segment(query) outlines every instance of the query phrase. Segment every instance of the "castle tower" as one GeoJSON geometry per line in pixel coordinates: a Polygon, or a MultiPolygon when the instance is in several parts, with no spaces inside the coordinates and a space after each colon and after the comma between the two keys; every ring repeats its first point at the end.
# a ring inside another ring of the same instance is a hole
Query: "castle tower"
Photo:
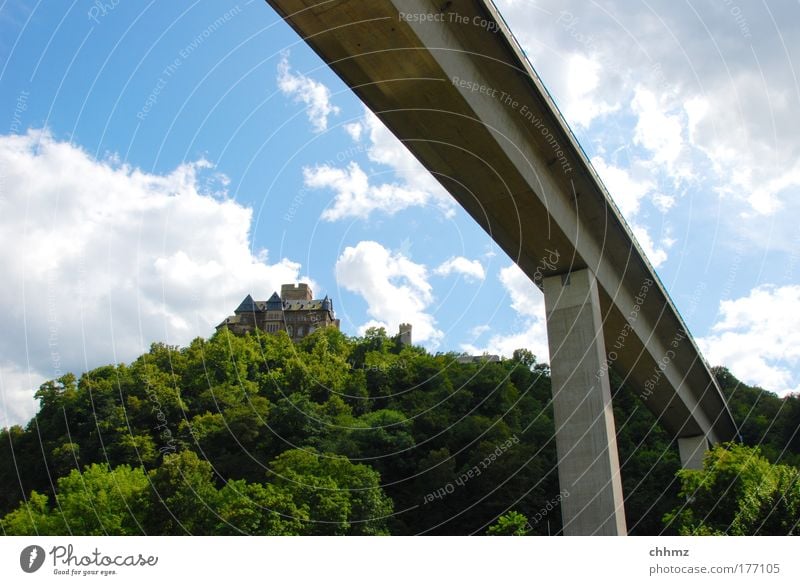
{"type": "Polygon", "coordinates": [[[401,323],[399,326],[399,340],[402,345],[412,345],[412,325],[407,323],[401,323]]]}
{"type": "Polygon", "coordinates": [[[281,287],[281,292],[280,296],[283,301],[311,301],[313,298],[313,294],[308,284],[304,283],[300,283],[298,284],[283,284],[281,287]]]}

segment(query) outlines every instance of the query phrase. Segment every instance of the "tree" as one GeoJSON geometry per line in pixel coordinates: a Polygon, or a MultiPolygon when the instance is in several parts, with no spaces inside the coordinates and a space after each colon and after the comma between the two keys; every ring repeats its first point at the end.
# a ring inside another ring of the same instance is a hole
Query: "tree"
{"type": "Polygon", "coordinates": [[[83,472],[74,469],[66,476],[59,479],[55,504],[51,509],[48,496],[33,491],[26,503],[21,503],[17,509],[2,519],[3,530],[9,534],[25,535],[36,534],[62,535],[66,534],[89,535],[137,535],[142,533],[140,519],[145,510],[144,495],[148,486],[144,470],[123,465],[111,470],[106,463],[89,465],[83,472]]]}
{"type": "Polygon", "coordinates": [[[309,518],[309,510],[305,507],[298,508],[294,503],[292,495],[288,490],[282,490],[271,484],[248,483],[242,480],[236,480],[227,483],[218,493],[218,514],[219,520],[212,534],[219,535],[296,535],[301,533],[309,518]]]}
{"type": "Polygon", "coordinates": [[[152,487],[149,496],[149,511],[146,522],[147,533],[164,535],[213,534],[213,528],[219,520],[215,510],[217,503],[217,490],[212,480],[213,474],[211,465],[207,461],[201,460],[193,451],[183,451],[167,455],[159,468],[150,472],[152,487]]]}
{"type": "Polygon", "coordinates": [[[48,496],[39,493],[34,490],[30,494],[26,502],[21,502],[18,507],[0,520],[0,527],[4,535],[61,535],[68,534],[66,526],[60,516],[52,513],[49,504],[48,496]]]}
{"type": "Polygon", "coordinates": [[[782,535],[797,534],[800,518],[800,481],[798,470],[789,466],[772,464],[760,454],[760,449],[731,444],[716,447],[705,456],[703,470],[682,470],[677,473],[681,483],[680,495],[685,498],[685,503],[664,516],[666,527],[683,535],[728,534],[733,535],[782,535]]]}
{"type": "Polygon", "coordinates": [[[513,361],[517,362],[526,367],[530,369],[536,364],[536,359],[534,354],[528,349],[521,348],[513,351],[512,357],[513,361]]]}
{"type": "Polygon", "coordinates": [[[514,511],[509,511],[498,518],[497,522],[488,529],[486,534],[490,536],[524,536],[527,530],[528,522],[527,518],[523,515],[514,511]]]}
{"type": "Polygon", "coordinates": [[[121,465],[111,470],[107,464],[91,464],[81,472],[74,470],[68,475],[58,480],[58,491],[56,496],[57,508],[53,510],[53,514],[61,514],[69,532],[82,535],[137,535],[142,533],[140,519],[143,515],[145,502],[143,497],[148,487],[148,481],[142,468],[132,468],[127,465],[121,465]]]}
{"type": "Polygon", "coordinates": [[[270,464],[269,478],[271,482],[291,493],[296,507],[310,511],[310,518],[304,530],[305,534],[333,535],[350,534],[370,535],[387,534],[386,523],[392,511],[392,503],[380,487],[380,478],[377,472],[365,465],[351,463],[346,457],[329,454],[320,454],[313,450],[292,449],[283,453],[270,464]]]}

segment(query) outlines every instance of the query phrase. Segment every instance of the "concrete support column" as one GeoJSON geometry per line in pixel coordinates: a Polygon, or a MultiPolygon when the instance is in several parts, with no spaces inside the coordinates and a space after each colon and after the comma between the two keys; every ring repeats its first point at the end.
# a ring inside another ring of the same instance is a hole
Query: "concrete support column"
{"type": "Polygon", "coordinates": [[[690,437],[682,437],[678,438],[678,445],[682,467],[686,469],[702,469],[704,456],[709,447],[709,443],[705,435],[698,435],[690,437]]]}
{"type": "Polygon", "coordinates": [[[565,275],[545,278],[543,282],[546,309],[560,488],[570,493],[561,501],[564,535],[623,535],[627,533],[609,382],[605,370],[606,354],[602,331],[598,291],[594,274],[588,268],[565,275]]]}

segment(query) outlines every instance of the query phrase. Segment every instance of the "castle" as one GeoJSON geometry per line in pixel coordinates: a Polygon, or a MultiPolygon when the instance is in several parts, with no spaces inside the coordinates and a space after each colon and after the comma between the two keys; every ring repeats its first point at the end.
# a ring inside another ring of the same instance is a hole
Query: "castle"
{"type": "MultiPolygon", "coordinates": [[[[308,284],[282,284],[280,296],[275,291],[267,301],[255,301],[249,293],[231,315],[221,322],[216,329],[228,328],[234,334],[241,335],[258,331],[269,333],[285,331],[293,341],[299,341],[321,327],[340,327],[340,320],[335,317],[332,300],[326,295],[324,299],[313,299],[313,294],[308,284]]],[[[407,346],[412,343],[412,326],[408,324],[400,324],[399,341],[407,346]]]]}
{"type": "Polygon", "coordinates": [[[293,341],[298,341],[319,328],[332,326],[338,329],[341,322],[335,316],[332,300],[326,295],[324,299],[313,299],[313,293],[307,283],[298,284],[282,284],[280,296],[275,291],[267,301],[255,301],[249,293],[235,310],[233,315],[228,317],[217,326],[217,330],[225,327],[234,333],[240,335],[258,330],[269,333],[285,331],[293,341]]]}

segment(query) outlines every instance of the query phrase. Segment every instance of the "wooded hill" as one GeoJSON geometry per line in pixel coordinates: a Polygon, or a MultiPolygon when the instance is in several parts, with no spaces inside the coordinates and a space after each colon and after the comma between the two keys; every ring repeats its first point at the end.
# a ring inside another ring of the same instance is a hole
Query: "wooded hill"
{"type": "MultiPolygon", "coordinates": [[[[285,334],[236,337],[225,330],[181,348],[157,344],[131,364],[98,367],[77,378],[70,374],[42,385],[36,394],[41,409],[25,428],[15,426],[0,432],[0,527],[7,534],[483,534],[494,524],[493,533],[557,534],[560,529],[560,491],[557,479],[549,368],[524,349],[508,360],[462,364],[454,353],[432,355],[419,347],[401,345],[382,330],[371,329],[363,338],[350,338],[328,327],[294,345],[285,334]]],[[[746,495],[720,484],[730,500],[721,512],[712,493],[687,505],[687,488],[694,494],[714,483],[706,476],[676,476],[680,464],[676,447],[636,395],[611,377],[629,531],[634,534],[731,531],[746,495]]],[[[790,503],[800,499],[796,465],[800,465],[800,399],[784,398],[740,383],[725,369],[714,370],[740,427],[745,445],[760,447],[760,456],[752,450],[736,451],[738,466],[758,462],[768,470],[786,470],[759,502],[769,508],[769,497],[787,501],[784,524],[735,524],[746,533],[787,533],[796,521],[790,503]]]]}

